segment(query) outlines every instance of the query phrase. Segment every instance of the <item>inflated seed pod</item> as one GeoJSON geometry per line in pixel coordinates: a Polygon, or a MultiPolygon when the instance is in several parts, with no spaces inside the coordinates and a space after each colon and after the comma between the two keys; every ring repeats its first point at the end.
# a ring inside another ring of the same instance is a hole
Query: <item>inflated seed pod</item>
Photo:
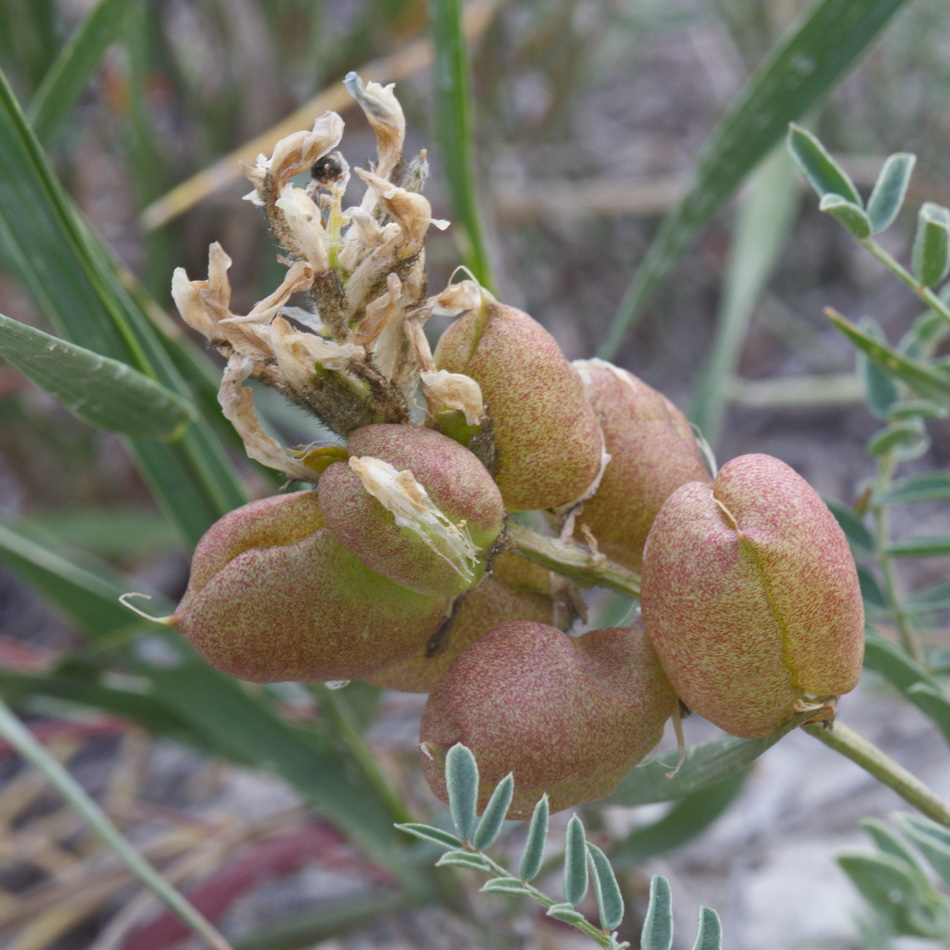
{"type": "Polygon", "coordinates": [[[792,469],[774,457],[756,454],[736,458],[723,467],[712,485],[692,482],[673,492],[654,521],[645,549],[641,588],[643,623],[669,678],[685,705],[731,734],[746,738],[760,737],[781,727],[799,711],[814,708],[817,716],[831,712],[838,696],[855,688],[861,670],[864,639],[863,605],[855,566],[842,530],[818,494],[792,469]]]}
{"type": "Polygon", "coordinates": [[[484,574],[486,558],[502,530],[505,514],[501,496],[488,471],[471,452],[443,434],[417,425],[378,424],[358,429],[348,438],[349,461],[331,464],[320,476],[318,491],[326,522],[342,545],[366,566],[415,592],[437,596],[452,596],[475,586],[484,574]]]}
{"type": "Polygon", "coordinates": [[[467,375],[478,383],[492,424],[496,455],[495,477],[507,508],[512,511],[555,508],[577,501],[589,491],[601,470],[603,459],[603,439],[598,418],[585,398],[584,385],[576,369],[567,361],[554,338],[530,316],[515,308],[492,302],[464,314],[446,329],[437,345],[433,358],[440,369],[467,375]]]}
{"type": "Polygon", "coordinates": [[[532,621],[551,625],[555,624],[556,606],[550,594],[550,572],[508,551],[497,557],[491,577],[485,578],[478,587],[467,593],[445,632],[446,640],[444,647],[435,652],[430,651],[428,644],[407,660],[401,661],[365,678],[369,682],[386,688],[409,692],[427,693],[432,689],[462,650],[503,621],[532,621]]]}
{"type": "Polygon", "coordinates": [[[586,541],[581,526],[586,525],[593,535],[601,552],[633,570],[640,570],[644,545],[654,519],[667,497],[682,484],[693,481],[710,482],[699,445],[686,417],[663,395],[627,371],[599,359],[574,362],[587,384],[591,404],[601,419],[609,460],[595,494],[586,500],[576,520],[575,538],[579,541],[586,541]]]}
{"type": "Polygon", "coordinates": [[[170,623],[216,669],[241,679],[258,682],[297,680],[342,680],[360,677],[417,651],[436,630],[445,613],[446,599],[420,595],[405,589],[364,566],[341,546],[324,522],[316,492],[304,491],[255,501],[228,514],[209,529],[195,549],[189,586],[170,623]]]}
{"type": "Polygon", "coordinates": [[[483,808],[494,786],[509,772],[513,772],[515,789],[509,818],[528,818],[541,794],[548,793],[552,811],[608,796],[627,772],[658,742],[677,699],[641,629],[632,627],[594,630],[576,639],[541,623],[506,621],[465,649],[431,692],[423,714],[420,731],[422,763],[427,780],[437,796],[445,801],[444,760],[449,748],[460,741],[470,748],[478,761],[480,780],[478,807],[483,808]]]}

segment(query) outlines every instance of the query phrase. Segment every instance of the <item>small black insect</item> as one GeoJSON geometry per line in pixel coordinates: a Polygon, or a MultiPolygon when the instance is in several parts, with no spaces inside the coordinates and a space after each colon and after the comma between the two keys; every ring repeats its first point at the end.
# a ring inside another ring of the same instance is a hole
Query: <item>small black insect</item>
{"type": "Polygon", "coordinates": [[[310,172],[312,180],[322,185],[338,181],[346,174],[345,165],[337,154],[329,154],[321,157],[312,166],[310,172]]]}

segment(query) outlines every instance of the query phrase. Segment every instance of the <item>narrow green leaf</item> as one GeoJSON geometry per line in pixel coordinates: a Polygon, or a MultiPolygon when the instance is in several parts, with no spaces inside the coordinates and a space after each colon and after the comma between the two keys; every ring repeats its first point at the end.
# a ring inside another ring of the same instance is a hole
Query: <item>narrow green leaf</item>
{"type": "Polygon", "coordinates": [[[851,507],[834,499],[824,498],[825,503],[834,516],[845,535],[853,551],[860,555],[870,555],[875,550],[875,540],[870,531],[866,526],[862,517],[851,507]]]}
{"type": "Polygon", "coordinates": [[[651,859],[685,844],[701,833],[717,820],[735,800],[748,777],[749,770],[745,769],[735,773],[713,786],[694,792],[675,802],[663,817],[648,825],[635,829],[612,848],[612,862],[615,869],[626,870],[641,866],[651,859]]]}
{"type": "Polygon", "coordinates": [[[932,685],[924,683],[918,683],[909,688],[906,695],[937,727],[941,732],[946,742],[950,745],[950,702],[943,690],[932,685]]]}
{"type": "Polygon", "coordinates": [[[941,405],[950,405],[950,376],[931,367],[927,362],[909,357],[903,353],[880,342],[850,322],[840,314],[830,309],[825,312],[834,325],[861,351],[894,376],[900,379],[918,394],[941,405]]]}
{"type": "Polygon", "coordinates": [[[198,417],[189,402],[126,364],[72,344],[0,314],[0,355],[77,417],[94,426],[131,436],[149,436],[166,440],[180,437],[186,424],[198,417]]]}
{"type": "Polygon", "coordinates": [[[495,842],[500,832],[511,801],[514,789],[514,781],[513,776],[510,772],[496,787],[492,794],[475,831],[472,841],[474,847],[478,850],[485,850],[495,842]]]}
{"type": "Polygon", "coordinates": [[[483,857],[473,852],[465,851],[450,851],[442,855],[436,863],[436,867],[448,866],[459,867],[482,872],[489,872],[493,870],[488,861],[483,857]]]}
{"type": "Polygon", "coordinates": [[[917,157],[910,153],[895,153],[886,159],[867,204],[867,212],[874,234],[884,230],[894,221],[904,202],[909,182],[917,157]]]}
{"type": "Polygon", "coordinates": [[[901,836],[880,819],[872,818],[863,818],[859,823],[870,836],[874,844],[881,852],[897,857],[905,862],[911,874],[917,878],[918,885],[925,888],[927,884],[927,878],[918,856],[901,836]]]}
{"type": "Polygon", "coordinates": [[[906,861],[889,854],[844,853],[837,856],[837,861],[867,902],[896,934],[923,937],[943,936],[937,928],[941,923],[938,916],[939,906],[934,893],[923,890],[906,861]]]}
{"type": "Polygon", "coordinates": [[[588,842],[587,847],[591,866],[601,928],[608,932],[617,928],[623,919],[624,903],[617,880],[608,858],[600,848],[588,842]]]}
{"type": "Polygon", "coordinates": [[[641,950],[670,950],[673,938],[673,926],[671,889],[667,879],[659,875],[654,875],[651,880],[648,910],[645,919],[641,939],[641,950]]]}
{"type": "Polygon", "coordinates": [[[546,792],[535,806],[528,828],[526,840],[519,867],[519,875],[522,880],[527,881],[533,880],[539,872],[541,867],[545,843],[547,838],[549,818],[549,806],[546,792]]]}
{"type": "Polygon", "coordinates": [[[435,128],[440,146],[440,155],[447,175],[454,210],[453,231],[460,243],[463,261],[482,285],[490,289],[494,287],[489,258],[484,241],[474,167],[474,142],[471,110],[470,73],[466,41],[462,27],[461,0],[429,0],[430,29],[435,56],[433,71],[435,82],[436,105],[435,128]]]}
{"type": "Polygon", "coordinates": [[[830,155],[814,134],[792,123],[787,136],[787,148],[804,176],[822,199],[829,195],[837,197],[861,209],[863,205],[861,198],[849,176],[830,155]]]}
{"type": "Polygon", "coordinates": [[[886,553],[894,557],[920,557],[943,556],[950,554],[950,535],[942,535],[940,536],[923,536],[910,538],[890,544],[885,549],[886,553]]]}
{"type": "Polygon", "coordinates": [[[911,419],[898,423],[892,423],[877,433],[868,440],[866,449],[869,455],[876,457],[882,457],[894,450],[899,448],[903,451],[918,449],[922,443],[929,446],[929,442],[919,419],[911,419]]]}
{"type": "MultiPolygon", "coordinates": [[[[894,377],[865,354],[858,351],[858,369],[864,388],[868,407],[875,416],[883,420],[889,419],[892,406],[898,401],[900,394],[894,377]]],[[[886,345],[886,339],[880,326],[873,320],[866,318],[860,321],[859,326],[866,334],[881,343],[886,345]]]]}
{"type": "Polygon", "coordinates": [[[457,831],[464,841],[471,841],[477,818],[478,778],[478,770],[475,758],[469,749],[460,742],[449,749],[445,761],[445,775],[450,812],[457,831]]]}
{"type": "Polygon", "coordinates": [[[942,581],[910,594],[902,603],[902,607],[908,614],[926,614],[950,608],[950,581],[942,581]]]}
{"type": "Polygon", "coordinates": [[[860,240],[870,237],[872,230],[871,223],[867,215],[862,208],[837,194],[826,194],[820,200],[819,209],[828,214],[845,227],[852,235],[860,240]]]}
{"type": "Polygon", "coordinates": [[[518,878],[510,877],[502,877],[492,879],[485,883],[480,889],[481,892],[490,893],[502,893],[517,896],[525,896],[530,897],[532,893],[531,889],[525,886],[518,878]]]}
{"type": "Polygon", "coordinates": [[[565,901],[572,905],[578,904],[587,892],[588,884],[588,866],[585,834],[583,825],[578,815],[573,815],[567,826],[565,838],[563,889],[565,901]]]}
{"type": "Polygon", "coordinates": [[[876,505],[889,506],[926,501],[938,501],[950,499],[950,472],[930,472],[911,477],[895,480],[890,489],[874,498],[876,505]]]}
{"type": "Polygon", "coordinates": [[[720,919],[715,910],[705,906],[701,906],[700,910],[698,931],[696,940],[693,946],[693,950],[722,950],[722,929],[720,919]]]}
{"type": "Polygon", "coordinates": [[[716,321],[715,335],[693,388],[688,415],[712,446],[718,443],[725,415],[730,381],[734,376],[750,321],[787,240],[799,203],[799,192],[789,157],[783,149],[776,147],[753,173],[741,201],[735,220],[716,321]]]}
{"type": "Polygon", "coordinates": [[[421,839],[435,843],[443,847],[455,850],[461,849],[463,844],[462,840],[449,832],[429,825],[417,823],[402,823],[394,826],[398,829],[421,839]]]}
{"type": "Polygon", "coordinates": [[[546,912],[546,915],[567,924],[574,926],[581,924],[587,923],[586,918],[580,913],[573,909],[572,905],[564,903],[552,905],[546,912]]]}
{"type": "Polygon", "coordinates": [[[706,144],[687,192],[663,223],[626,292],[599,355],[608,360],[615,356],[626,334],[643,307],[672,271],[675,264],[748,173],[786,133],[788,123],[800,117],[845,75],[896,12],[904,5],[905,0],[820,0],[807,8],[802,18],[776,44],[712,132],[706,144]]]}
{"type": "MultiPolygon", "coordinates": [[[[147,315],[120,280],[116,262],[89,229],[47,161],[6,80],[0,72],[0,238],[10,252],[11,272],[30,292],[39,310],[52,322],[61,338],[131,366],[187,400],[192,395],[169,353],[191,343],[163,340],[147,315]]],[[[190,544],[195,544],[213,520],[246,501],[246,495],[215,433],[205,422],[191,423],[180,440],[167,444],[147,437],[132,439],[130,449],[158,500],[190,544]]]]}
{"type": "Polygon", "coordinates": [[[881,610],[885,609],[887,605],[887,599],[875,575],[866,567],[862,565],[857,565],[857,570],[861,594],[866,606],[881,610]]]}
{"type": "Polygon", "coordinates": [[[161,876],[119,831],[96,803],[55,757],[44,748],[20,722],[4,703],[0,700],[0,734],[29,761],[36,766],[57,790],[82,817],[84,821],[107,845],[145,887],[150,891],[188,928],[218,950],[229,950],[229,945],[207,919],[161,876]]]}
{"type": "Polygon", "coordinates": [[[675,751],[663,754],[662,758],[652,758],[634,767],[603,803],[630,806],[677,800],[735,776],[736,772],[745,768],[781,738],[808,718],[807,714],[798,717],[781,729],[763,738],[748,740],[728,736],[686,748],[684,763],[672,777],[668,777],[676,759],[675,751]]]}
{"type": "Polygon", "coordinates": [[[925,667],[908,655],[898,646],[877,636],[868,635],[865,644],[864,667],[879,674],[904,695],[917,683],[927,683],[936,686],[936,681],[925,667]]]}
{"type": "Polygon", "coordinates": [[[129,0],[100,0],[79,25],[45,76],[27,111],[27,116],[39,140],[48,144],[98,68],[108,47],[122,36],[130,13],[137,5],[129,0]]]}
{"type": "Polygon", "coordinates": [[[921,207],[918,218],[918,224],[912,251],[912,271],[923,287],[931,287],[942,280],[950,269],[950,212],[945,208],[928,201],[921,207]]]}
{"type": "Polygon", "coordinates": [[[894,403],[889,410],[889,419],[893,421],[914,419],[921,420],[930,420],[947,417],[947,409],[936,404],[932,400],[920,399],[903,399],[894,403]]]}
{"type": "Polygon", "coordinates": [[[898,813],[894,818],[920,850],[938,874],[946,887],[950,888],[950,831],[921,816],[898,813]]]}

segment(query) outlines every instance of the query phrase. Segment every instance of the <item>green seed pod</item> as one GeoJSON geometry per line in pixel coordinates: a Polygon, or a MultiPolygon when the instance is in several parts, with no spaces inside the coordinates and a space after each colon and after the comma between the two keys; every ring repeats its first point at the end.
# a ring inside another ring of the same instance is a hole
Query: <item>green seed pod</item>
{"type": "Polygon", "coordinates": [[[595,494],[585,501],[576,521],[575,539],[583,542],[582,524],[591,531],[602,553],[635,571],[641,568],[644,544],[654,519],[667,497],[682,484],[693,481],[710,481],[698,443],[686,418],[667,398],[625,370],[597,359],[573,363],[587,382],[591,404],[601,419],[607,451],[610,458],[595,494]]]}
{"type": "Polygon", "coordinates": [[[483,809],[494,786],[509,772],[514,772],[515,792],[508,818],[528,819],[537,801],[546,791],[552,811],[608,796],[627,772],[660,740],[665,722],[674,709],[676,697],[641,629],[631,627],[595,630],[576,639],[541,623],[506,621],[465,649],[431,692],[423,714],[420,733],[423,770],[435,794],[445,802],[444,761],[448,749],[461,741],[473,752],[478,762],[480,779],[478,807],[483,809]]]}
{"type": "Polygon", "coordinates": [[[438,627],[448,601],[411,592],[368,569],[342,547],[324,523],[316,492],[305,491],[258,500],[231,512],[211,527],[196,547],[189,586],[180,605],[170,621],[212,667],[237,678],[258,682],[297,680],[343,680],[363,676],[417,651],[438,627]]]}
{"type": "Polygon", "coordinates": [[[556,605],[547,592],[550,588],[550,573],[513,553],[505,552],[496,560],[491,577],[484,579],[478,587],[466,594],[446,633],[447,643],[443,649],[431,654],[428,645],[412,657],[365,678],[368,682],[387,688],[408,692],[429,693],[452,663],[467,646],[504,621],[531,621],[551,625],[555,623],[556,605]]]}
{"type": "Polygon", "coordinates": [[[586,400],[583,383],[576,369],[567,361],[553,337],[530,316],[514,308],[491,302],[481,309],[469,311],[449,326],[438,342],[434,355],[438,368],[472,377],[479,384],[491,422],[496,452],[495,477],[507,508],[512,511],[557,508],[581,499],[593,485],[603,465],[603,438],[597,416],[586,400]]]}
{"type": "Polygon", "coordinates": [[[676,691],[687,706],[731,734],[745,738],[761,737],[781,727],[798,712],[814,708],[818,717],[832,712],[838,696],[855,688],[861,670],[864,638],[863,608],[856,569],[843,532],[818,494],[794,471],[776,458],[755,454],[734,459],[723,467],[712,485],[691,482],[672,493],[655,520],[645,550],[641,589],[642,617],[649,636],[676,691]]]}
{"type": "Polygon", "coordinates": [[[437,596],[452,596],[474,587],[483,577],[487,555],[498,538],[506,515],[500,493],[487,470],[471,452],[443,434],[420,426],[379,424],[358,429],[348,438],[349,462],[330,465],[320,477],[318,492],[327,524],[344,547],[368,567],[414,592],[437,596]]]}

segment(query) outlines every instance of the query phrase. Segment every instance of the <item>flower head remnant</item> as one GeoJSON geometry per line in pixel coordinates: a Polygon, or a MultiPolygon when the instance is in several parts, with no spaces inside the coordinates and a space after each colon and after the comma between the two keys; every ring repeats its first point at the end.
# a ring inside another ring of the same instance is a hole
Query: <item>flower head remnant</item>
{"type": "MultiPolygon", "coordinates": [[[[365,84],[352,72],[344,82],[366,115],[377,138],[378,156],[373,172],[355,170],[367,187],[359,206],[342,207],[351,171],[337,149],[342,137],[343,121],[331,111],[318,118],[310,131],[296,133],[278,142],[270,159],[262,155],[246,173],[254,188],[246,198],[263,208],[272,231],[288,254],[280,260],[288,267],[280,286],[243,316],[230,311],[229,258],[219,244],[211,245],[207,280],[190,280],[180,267],[173,276],[172,294],[184,319],[229,359],[219,398],[224,411],[241,436],[251,457],[296,479],[315,480],[319,459],[283,448],[262,430],[246,380],[259,379],[316,415],[341,437],[367,424],[409,422],[411,397],[422,375],[437,373],[423,328],[432,312],[424,269],[424,241],[430,226],[447,227],[447,222],[432,219],[429,201],[418,192],[425,178],[425,153],[408,163],[404,157],[405,118],[391,86],[365,84]],[[292,298],[303,293],[310,298],[312,310],[290,305],[292,298]],[[311,179],[305,188],[294,183],[294,177],[310,169],[311,179]]],[[[480,413],[480,398],[469,394],[470,416],[480,413]]],[[[448,379],[441,387],[451,391],[467,384],[448,379]]]]}

